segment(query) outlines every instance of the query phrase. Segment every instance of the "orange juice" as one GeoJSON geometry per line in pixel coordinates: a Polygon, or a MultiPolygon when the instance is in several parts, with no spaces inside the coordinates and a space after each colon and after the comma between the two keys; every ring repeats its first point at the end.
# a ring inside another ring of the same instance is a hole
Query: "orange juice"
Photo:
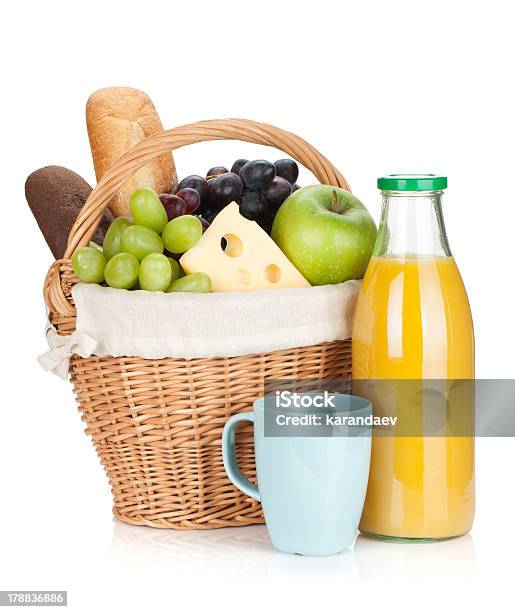
{"type": "MultiPolygon", "coordinates": [[[[379,230],[383,244],[376,247],[376,252],[383,253],[372,257],[364,279],[356,309],[353,333],[353,379],[470,379],[474,377],[474,344],[472,320],[466,292],[456,264],[448,249],[434,248],[436,255],[426,246],[427,254],[394,253],[401,248],[384,245],[385,235],[391,240],[396,232],[391,228],[386,232],[379,230]]],[[[463,535],[471,528],[474,512],[474,442],[472,437],[459,436],[413,437],[374,436],[368,489],[360,526],[360,531],[385,537],[433,539],[463,535]]],[[[392,211],[383,211],[382,225],[392,221],[392,211]]],[[[428,224],[431,213],[429,209],[423,221],[428,224]]],[[[421,208],[416,211],[419,216],[423,215],[421,208]]],[[[424,206],[417,199],[415,206],[424,206]]],[[[408,206],[404,200],[400,206],[408,206]]],[[[412,227],[410,235],[417,230],[412,227]]]]}

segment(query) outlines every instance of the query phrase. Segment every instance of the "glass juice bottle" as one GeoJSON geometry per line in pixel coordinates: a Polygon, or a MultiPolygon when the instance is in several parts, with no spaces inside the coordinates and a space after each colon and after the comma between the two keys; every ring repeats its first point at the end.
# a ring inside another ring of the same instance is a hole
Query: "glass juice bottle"
{"type": "MultiPolygon", "coordinates": [[[[448,245],[441,208],[442,191],[448,186],[446,177],[430,175],[391,175],[377,180],[383,198],[381,220],[374,252],[364,278],[356,309],[352,343],[353,379],[424,380],[474,379],[474,339],[471,313],[464,285],[448,245]]],[[[469,531],[473,521],[475,501],[474,482],[474,440],[473,435],[449,436],[374,436],[368,489],[360,526],[361,532],[392,539],[437,539],[458,536],[469,531]]]]}

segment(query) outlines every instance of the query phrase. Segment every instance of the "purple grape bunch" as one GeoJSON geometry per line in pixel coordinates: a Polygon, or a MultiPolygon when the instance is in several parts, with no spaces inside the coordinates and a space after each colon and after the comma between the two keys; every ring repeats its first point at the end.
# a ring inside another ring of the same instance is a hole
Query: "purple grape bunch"
{"type": "Polygon", "coordinates": [[[205,178],[198,175],[190,175],[180,181],[174,194],[162,194],[160,198],[166,210],[169,220],[184,214],[194,214],[199,217],[205,230],[221,210],[231,202],[237,202],[241,215],[256,222],[266,231],[270,233],[275,216],[279,208],[286,198],[299,188],[296,182],[299,174],[299,167],[293,159],[281,159],[273,163],[262,159],[252,160],[241,158],[233,163],[230,171],[224,166],[216,166],[209,169],[205,178]]]}

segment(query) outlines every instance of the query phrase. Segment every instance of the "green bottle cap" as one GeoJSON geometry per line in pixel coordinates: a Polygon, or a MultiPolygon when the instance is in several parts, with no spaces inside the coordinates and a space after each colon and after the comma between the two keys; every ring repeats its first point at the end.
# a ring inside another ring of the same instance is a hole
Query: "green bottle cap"
{"type": "Polygon", "coordinates": [[[425,191],[442,190],[447,188],[447,177],[439,175],[429,174],[394,174],[378,178],[377,182],[377,186],[380,190],[393,191],[425,191]]]}

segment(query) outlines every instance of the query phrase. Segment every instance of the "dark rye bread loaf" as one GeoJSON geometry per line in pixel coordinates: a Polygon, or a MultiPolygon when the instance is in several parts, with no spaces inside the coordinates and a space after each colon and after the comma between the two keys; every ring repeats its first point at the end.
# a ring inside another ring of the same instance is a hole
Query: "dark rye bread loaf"
{"type": "MultiPolygon", "coordinates": [[[[61,166],[47,166],[33,172],[27,179],[25,185],[25,195],[30,208],[51,251],[56,259],[62,258],[65,252],[69,233],[81,209],[93,189],[84,179],[74,172],[61,166]]],[[[107,210],[91,240],[101,245],[108,228],[114,218],[107,210]]]]}

